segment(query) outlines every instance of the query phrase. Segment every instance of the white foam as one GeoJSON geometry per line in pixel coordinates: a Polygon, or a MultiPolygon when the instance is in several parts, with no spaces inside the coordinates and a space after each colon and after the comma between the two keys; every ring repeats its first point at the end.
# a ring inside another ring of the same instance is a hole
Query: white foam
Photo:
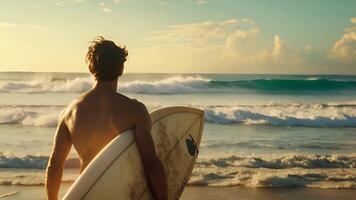
{"type": "Polygon", "coordinates": [[[57,125],[58,116],[63,108],[62,106],[0,106],[0,124],[21,124],[27,126],[36,126],[53,127],[57,125]]]}
{"type": "Polygon", "coordinates": [[[233,156],[209,158],[200,158],[196,164],[189,182],[190,185],[219,186],[224,186],[243,185],[249,187],[291,187],[298,186],[324,188],[356,188],[356,155],[328,155],[324,156],[312,155],[295,155],[261,155],[253,157],[245,156],[233,156]]]}
{"type": "Polygon", "coordinates": [[[206,79],[199,76],[175,76],[169,78],[153,81],[135,81],[118,84],[118,90],[123,92],[130,93],[158,94],[172,94],[187,93],[207,90],[206,85],[211,79],[206,79]]]}
{"type": "MultiPolygon", "coordinates": [[[[205,111],[205,118],[207,122],[222,124],[231,124],[238,123],[248,125],[258,125],[263,124],[281,126],[300,126],[323,127],[356,127],[356,104],[343,104],[345,103],[333,104],[280,104],[270,103],[272,104],[252,105],[240,105],[204,106],[195,105],[195,107],[199,107],[205,111]]],[[[21,124],[27,126],[41,126],[54,127],[57,123],[57,118],[64,106],[28,106],[18,105],[16,106],[0,106],[0,124],[21,124]]],[[[148,105],[148,107],[158,108],[165,105],[155,106],[148,105]]]]}
{"type": "Polygon", "coordinates": [[[211,166],[222,167],[235,167],[258,168],[278,169],[297,168],[295,167],[302,168],[356,168],[356,155],[316,155],[290,154],[281,156],[279,155],[269,155],[247,156],[237,156],[233,155],[229,156],[219,156],[216,158],[201,158],[197,163],[197,165],[211,166]]]}
{"type": "MultiPolygon", "coordinates": [[[[150,81],[135,81],[123,82],[119,81],[118,86],[118,91],[126,93],[133,93],[156,94],[177,94],[194,92],[203,91],[214,91],[206,87],[206,84],[209,83],[210,79],[203,78],[200,76],[173,76],[165,79],[150,81]]],[[[80,93],[85,91],[91,88],[94,81],[92,77],[78,77],[73,79],[59,80],[54,81],[50,78],[42,78],[37,80],[25,81],[12,81],[0,82],[0,92],[9,92],[32,93],[48,93],[52,92],[63,93],[80,93]]]]}
{"type": "MultiPolygon", "coordinates": [[[[228,155],[214,155],[210,157],[200,157],[197,161],[188,184],[193,185],[216,186],[224,186],[243,185],[249,187],[291,187],[298,186],[324,188],[356,188],[356,154],[344,155],[336,155],[287,154],[285,155],[260,155],[250,156],[228,155]]],[[[0,172],[0,185],[43,185],[45,180],[44,173],[48,160],[48,156],[32,156],[30,155],[17,157],[4,155],[0,153],[0,168],[4,168],[0,172]],[[16,170],[12,168],[21,168],[21,170],[16,170]]],[[[66,161],[65,172],[69,171],[72,173],[64,173],[63,182],[71,182],[75,180],[78,174],[79,164],[79,159],[72,158],[66,161]]]]}
{"type": "Polygon", "coordinates": [[[27,116],[22,122],[23,125],[28,126],[38,126],[51,127],[55,127],[57,124],[59,114],[58,110],[57,112],[54,112],[42,114],[35,117],[27,116]]]}
{"type": "Polygon", "coordinates": [[[37,80],[25,81],[8,81],[4,82],[4,81],[0,82],[0,92],[8,92],[31,93],[44,93],[48,92],[73,93],[80,93],[90,89],[93,83],[93,79],[89,77],[76,77],[78,78],[54,81],[50,78],[42,78],[37,80]]]}
{"type": "Polygon", "coordinates": [[[264,105],[246,105],[224,106],[214,106],[202,107],[205,111],[206,121],[214,123],[223,124],[241,123],[244,124],[263,124],[283,126],[300,126],[323,127],[356,127],[356,105],[348,105],[340,104],[336,105],[320,104],[269,104],[264,105]]]}

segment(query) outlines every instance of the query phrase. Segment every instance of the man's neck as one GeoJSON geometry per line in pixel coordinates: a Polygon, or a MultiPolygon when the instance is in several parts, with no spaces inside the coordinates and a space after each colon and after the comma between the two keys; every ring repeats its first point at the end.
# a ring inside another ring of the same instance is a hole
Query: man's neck
{"type": "Polygon", "coordinates": [[[108,81],[96,80],[93,86],[93,90],[95,90],[105,92],[116,92],[117,90],[117,79],[113,81],[108,81]]]}

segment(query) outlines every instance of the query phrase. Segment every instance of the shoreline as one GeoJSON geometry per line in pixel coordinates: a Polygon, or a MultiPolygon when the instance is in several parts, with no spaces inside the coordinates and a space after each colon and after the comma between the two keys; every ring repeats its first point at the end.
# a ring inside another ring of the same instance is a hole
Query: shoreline
{"type": "MultiPolygon", "coordinates": [[[[239,199],[248,200],[263,200],[267,199],[284,200],[296,200],[300,199],[307,200],[313,200],[317,199],[328,200],[332,200],[336,199],[341,200],[352,200],[356,195],[356,189],[330,189],[310,188],[302,187],[280,188],[250,188],[242,186],[219,187],[217,186],[212,187],[206,186],[187,186],[184,191],[180,199],[185,200],[205,199],[208,200],[222,199],[227,200],[239,199]]],[[[41,199],[45,199],[45,190],[44,186],[29,186],[7,185],[0,185],[0,196],[6,193],[15,193],[5,197],[0,197],[1,200],[20,199],[34,200],[41,199]]],[[[67,183],[61,185],[60,197],[62,197],[71,184],[67,183]]]]}

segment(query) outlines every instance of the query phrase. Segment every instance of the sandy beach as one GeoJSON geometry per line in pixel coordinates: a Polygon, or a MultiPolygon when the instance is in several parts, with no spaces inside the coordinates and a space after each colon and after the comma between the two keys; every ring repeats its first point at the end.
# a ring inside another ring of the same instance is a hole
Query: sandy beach
{"type": "MultiPolygon", "coordinates": [[[[308,188],[301,187],[299,188],[250,188],[237,186],[231,187],[201,187],[188,186],[185,189],[181,197],[182,200],[194,200],[198,199],[211,200],[216,200],[220,199],[229,200],[264,200],[268,199],[279,200],[297,200],[301,199],[306,200],[313,200],[317,199],[330,200],[352,200],[356,195],[356,190],[352,189],[330,189],[308,188]]],[[[10,193],[18,191],[16,194],[4,197],[0,197],[3,200],[14,200],[21,199],[32,200],[45,199],[45,191],[43,186],[0,186],[0,194],[10,193]]],[[[71,184],[64,184],[61,189],[60,196],[62,196],[71,184]]]]}

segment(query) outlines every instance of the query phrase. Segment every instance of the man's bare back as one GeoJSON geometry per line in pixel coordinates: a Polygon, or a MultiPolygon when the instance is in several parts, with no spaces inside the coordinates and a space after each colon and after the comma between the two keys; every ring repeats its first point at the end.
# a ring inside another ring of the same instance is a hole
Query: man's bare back
{"type": "Polygon", "coordinates": [[[131,99],[123,95],[113,92],[114,93],[102,92],[100,89],[94,88],[93,89],[79,97],[69,105],[64,114],[65,121],[69,131],[72,143],[80,158],[81,162],[81,172],[85,168],[101,149],[120,133],[125,130],[134,128],[137,117],[140,113],[141,104],[137,101],[131,99]]]}

